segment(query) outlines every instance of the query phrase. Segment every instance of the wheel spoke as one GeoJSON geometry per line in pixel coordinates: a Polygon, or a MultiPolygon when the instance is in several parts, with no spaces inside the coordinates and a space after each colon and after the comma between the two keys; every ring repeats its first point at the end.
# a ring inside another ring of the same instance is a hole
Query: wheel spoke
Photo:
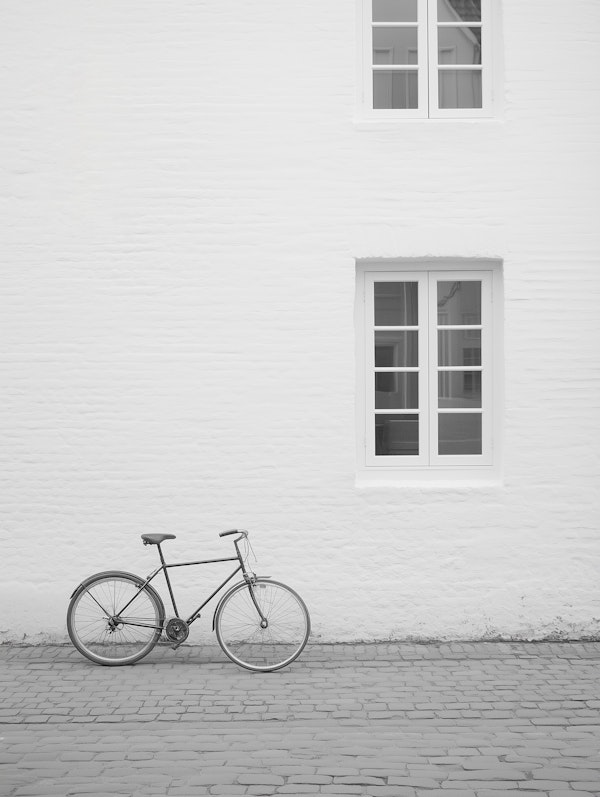
{"type": "Polygon", "coordinates": [[[305,646],[310,630],[310,622],[306,608],[297,594],[289,588],[276,582],[259,579],[255,585],[241,584],[228,595],[219,609],[216,624],[217,637],[225,653],[235,662],[249,669],[266,671],[278,669],[293,661],[305,646]],[[267,626],[262,628],[260,612],[267,621],[267,626]],[[260,609],[258,613],[252,594],[260,609]]]}
{"type": "Polygon", "coordinates": [[[162,605],[156,594],[145,588],[140,590],[138,581],[131,575],[114,573],[101,576],[90,582],[86,588],[72,599],[68,614],[68,630],[74,644],[82,653],[93,661],[104,664],[123,664],[132,663],[148,653],[157,642],[161,632],[164,615],[162,605]],[[119,617],[118,610],[127,605],[127,616],[119,617]]]}

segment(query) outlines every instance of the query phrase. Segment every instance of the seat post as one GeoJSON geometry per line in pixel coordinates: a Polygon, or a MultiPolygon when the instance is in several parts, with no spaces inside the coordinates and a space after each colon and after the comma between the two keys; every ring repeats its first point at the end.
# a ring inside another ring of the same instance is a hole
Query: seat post
{"type": "Polygon", "coordinates": [[[160,559],[163,566],[167,566],[166,565],[163,555],[160,543],[157,543],[157,546],[159,554],[160,559]]]}

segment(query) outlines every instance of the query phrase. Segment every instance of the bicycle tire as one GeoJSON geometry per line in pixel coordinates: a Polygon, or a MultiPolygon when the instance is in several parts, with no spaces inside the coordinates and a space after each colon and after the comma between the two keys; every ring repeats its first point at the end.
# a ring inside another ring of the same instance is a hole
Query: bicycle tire
{"type": "Polygon", "coordinates": [[[283,583],[264,578],[257,578],[253,583],[239,582],[223,597],[215,613],[215,629],[218,642],[227,657],[240,666],[253,671],[270,672],[286,666],[295,660],[305,647],[310,634],[310,618],[305,603],[295,591],[283,583]],[[251,595],[251,589],[268,623],[266,628],[261,628],[261,620],[251,595]]]}
{"type": "Polygon", "coordinates": [[[126,572],[116,571],[107,571],[88,578],[76,589],[71,598],[67,613],[67,628],[72,643],[86,658],[98,664],[110,666],[133,664],[148,654],[156,644],[161,636],[165,615],[164,605],[158,593],[149,585],[141,589],[145,579],[126,572]],[[117,613],[133,598],[125,617],[119,619],[117,613]]]}

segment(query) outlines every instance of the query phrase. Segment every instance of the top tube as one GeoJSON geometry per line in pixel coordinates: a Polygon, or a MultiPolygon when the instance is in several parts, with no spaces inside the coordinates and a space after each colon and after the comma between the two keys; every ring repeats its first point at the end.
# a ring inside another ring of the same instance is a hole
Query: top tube
{"type": "Polygon", "coordinates": [[[235,561],[239,561],[239,559],[236,555],[235,557],[231,557],[214,559],[209,560],[189,561],[178,563],[166,563],[162,566],[166,568],[188,566],[215,563],[235,561]]]}

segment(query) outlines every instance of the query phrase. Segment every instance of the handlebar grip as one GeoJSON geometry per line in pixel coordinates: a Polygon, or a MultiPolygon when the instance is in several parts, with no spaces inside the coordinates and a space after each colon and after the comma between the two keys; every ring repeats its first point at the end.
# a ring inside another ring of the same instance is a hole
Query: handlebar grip
{"type": "Polygon", "coordinates": [[[238,533],[240,532],[236,529],[230,529],[232,530],[227,530],[223,532],[219,533],[219,537],[223,537],[238,533]]]}

